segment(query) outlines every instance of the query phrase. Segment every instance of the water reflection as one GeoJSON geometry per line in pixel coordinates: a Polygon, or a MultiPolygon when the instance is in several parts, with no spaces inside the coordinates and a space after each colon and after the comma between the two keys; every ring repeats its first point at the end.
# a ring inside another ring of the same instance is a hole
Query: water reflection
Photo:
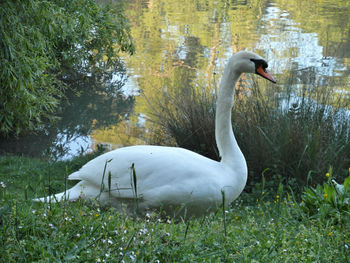
{"type": "Polygon", "coordinates": [[[285,71],[307,69],[312,69],[315,75],[330,77],[343,75],[349,69],[342,62],[341,58],[325,56],[324,48],[319,42],[319,37],[317,33],[309,33],[302,29],[300,24],[290,19],[291,14],[275,5],[273,5],[266,8],[266,13],[262,18],[263,24],[260,38],[256,46],[256,49],[263,51],[271,66],[275,73],[281,74],[285,71]]]}
{"type": "Polygon", "coordinates": [[[350,76],[350,2],[346,0],[334,0],[304,1],[291,0],[209,1],[134,0],[126,2],[126,14],[132,26],[132,35],[135,42],[136,52],[133,56],[124,58],[127,67],[129,78],[113,76],[109,79],[121,82],[119,93],[110,93],[107,79],[100,78],[99,82],[108,85],[100,87],[92,83],[82,84],[94,88],[84,89],[80,97],[71,94],[70,104],[63,105],[62,118],[55,127],[46,128],[42,137],[44,146],[30,147],[32,151],[50,146],[49,155],[55,155],[52,145],[60,152],[80,152],[80,145],[84,148],[101,142],[110,144],[112,148],[125,145],[158,142],[151,133],[155,130],[162,133],[154,122],[154,113],[162,110],[156,105],[160,101],[164,102],[163,91],[173,94],[182,90],[190,91],[196,89],[215,91],[227,60],[233,53],[245,48],[259,53],[269,61],[271,72],[278,77],[280,89],[287,88],[311,88],[332,85],[340,90],[349,86],[350,76]],[[133,108],[134,100],[127,97],[135,95],[135,104],[133,108]],[[73,146],[68,142],[80,141],[73,146]],[[291,75],[295,82],[288,82],[291,75]],[[132,113],[128,113],[132,107],[132,113]]]}
{"type": "Polygon", "coordinates": [[[135,91],[142,90],[142,95],[136,97],[134,115],[129,121],[114,128],[95,130],[93,137],[97,140],[107,141],[112,144],[123,145],[152,142],[152,136],[146,136],[147,131],[158,129],[154,122],[154,113],[161,111],[160,105],[164,105],[164,94],[170,93],[176,96],[176,92],[189,92],[194,89],[210,89],[215,91],[227,60],[233,53],[245,48],[259,53],[269,61],[272,74],[279,76],[281,90],[285,88],[295,88],[297,97],[297,90],[330,85],[343,88],[349,74],[349,52],[343,52],[349,50],[350,32],[350,5],[345,1],[320,1],[301,4],[297,1],[290,0],[264,1],[194,1],[136,1],[128,1],[127,15],[133,25],[132,31],[137,51],[135,55],[126,59],[130,77],[126,87],[135,91]],[[128,132],[124,125],[126,125],[137,132],[128,132]],[[124,131],[129,134],[123,138],[119,134],[124,131]],[[144,122],[138,121],[142,114],[144,122]],[[136,134],[133,139],[131,134],[136,134]]]}
{"type": "Polygon", "coordinates": [[[101,72],[97,71],[87,75],[82,74],[75,72],[73,77],[71,72],[66,82],[74,91],[66,93],[66,99],[62,101],[57,121],[52,125],[46,125],[42,127],[41,131],[34,135],[25,136],[17,139],[2,139],[0,142],[0,149],[14,154],[18,154],[55,159],[66,159],[84,152],[91,148],[92,142],[90,135],[93,129],[97,129],[101,127],[118,124],[121,121],[126,118],[128,113],[132,110],[134,100],[132,96],[125,96],[121,90],[127,79],[125,74],[120,67],[120,72],[117,78],[115,72],[101,72]]]}

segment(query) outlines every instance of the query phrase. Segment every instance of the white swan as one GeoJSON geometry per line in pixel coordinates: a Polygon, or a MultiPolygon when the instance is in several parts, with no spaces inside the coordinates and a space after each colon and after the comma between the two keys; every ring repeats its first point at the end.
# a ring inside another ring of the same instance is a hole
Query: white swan
{"type": "Polygon", "coordinates": [[[209,159],[196,153],[182,148],[157,146],[134,146],[122,148],[106,153],[88,162],[80,170],[69,175],[68,180],[81,180],[75,186],[65,192],[49,197],[33,199],[37,201],[45,201],[49,198],[53,201],[64,199],[75,200],[81,197],[88,199],[97,197],[102,203],[108,203],[112,206],[132,213],[136,210],[140,215],[149,210],[160,209],[172,217],[177,213],[182,216],[199,216],[215,210],[222,205],[223,195],[225,196],[225,205],[229,204],[239,196],[245,186],[247,178],[247,168],[245,159],[237,143],[233,133],[231,122],[231,113],[233,104],[235,85],[242,72],[255,73],[275,83],[274,79],[265,69],[269,66],[261,57],[254,53],[245,51],[241,51],[231,57],[224,71],[217,100],[215,133],[217,144],[221,158],[220,162],[209,159]]]}

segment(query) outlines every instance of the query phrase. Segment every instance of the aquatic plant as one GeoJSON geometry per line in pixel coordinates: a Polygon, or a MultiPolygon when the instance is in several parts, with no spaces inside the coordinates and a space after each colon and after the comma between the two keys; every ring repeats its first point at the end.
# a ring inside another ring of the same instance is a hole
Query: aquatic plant
{"type": "MultiPolygon", "coordinates": [[[[350,166],[350,146],[349,133],[350,129],[349,114],[346,110],[349,106],[343,96],[336,96],[330,88],[321,86],[316,88],[310,84],[299,87],[293,82],[296,76],[287,76],[287,79],[279,80],[285,84],[275,88],[260,81],[258,86],[256,79],[246,79],[252,87],[249,91],[243,83],[240,87],[235,99],[235,105],[233,111],[233,126],[236,138],[247,161],[249,173],[248,184],[261,181],[261,174],[265,170],[265,180],[271,180],[273,175],[280,175],[285,183],[293,181],[299,185],[305,185],[309,182],[315,184],[323,181],[323,171],[327,170],[329,165],[334,166],[334,174],[342,175],[341,171],[350,166]]],[[[184,147],[201,153],[212,158],[219,158],[215,144],[215,137],[213,131],[215,111],[215,89],[197,89],[179,88],[174,87],[165,92],[164,99],[157,102],[160,109],[155,115],[155,119],[160,125],[167,136],[164,140],[173,139],[178,146],[184,147]]]]}

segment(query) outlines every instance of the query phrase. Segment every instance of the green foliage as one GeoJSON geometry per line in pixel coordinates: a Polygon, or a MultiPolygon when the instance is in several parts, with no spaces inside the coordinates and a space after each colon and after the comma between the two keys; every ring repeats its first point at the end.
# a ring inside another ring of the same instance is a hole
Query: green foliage
{"type": "Polygon", "coordinates": [[[325,220],[331,218],[336,221],[340,221],[349,220],[350,216],[350,169],[349,171],[349,175],[344,181],[343,185],[338,184],[332,177],[332,169],[325,176],[329,179],[322,185],[318,185],[314,188],[312,187],[306,188],[301,197],[303,202],[301,206],[304,212],[308,213],[312,218],[320,218],[321,220],[325,220]]]}
{"type": "Polygon", "coordinates": [[[86,77],[93,71],[100,70],[111,71],[119,62],[118,52],[123,51],[133,53],[133,48],[126,19],[123,15],[121,7],[117,10],[97,5],[94,0],[85,0],[65,1],[61,0],[49,1],[38,0],[32,1],[26,0],[24,1],[3,1],[0,5],[0,66],[2,70],[0,77],[0,133],[4,135],[17,134],[26,130],[39,130],[41,122],[54,119],[53,115],[67,82],[78,72],[86,77]]]}

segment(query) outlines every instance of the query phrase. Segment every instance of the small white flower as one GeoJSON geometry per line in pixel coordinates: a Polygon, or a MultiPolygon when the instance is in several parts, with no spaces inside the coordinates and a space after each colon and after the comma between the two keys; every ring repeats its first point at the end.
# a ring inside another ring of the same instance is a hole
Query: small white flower
{"type": "Polygon", "coordinates": [[[78,233],[75,235],[78,237],[82,236],[78,233]]]}
{"type": "Polygon", "coordinates": [[[54,225],[51,223],[49,223],[49,226],[52,228],[54,228],[54,225]]]}
{"type": "Polygon", "coordinates": [[[346,244],[344,245],[346,250],[347,249],[350,247],[346,244]]]}
{"type": "Polygon", "coordinates": [[[146,228],[142,228],[144,229],[140,229],[139,233],[140,235],[148,233],[148,229],[146,228]]]}
{"type": "Polygon", "coordinates": [[[6,188],[6,184],[2,181],[1,180],[0,184],[2,188],[6,188]]]}
{"type": "Polygon", "coordinates": [[[109,239],[107,240],[108,244],[113,244],[113,241],[109,239]]]}

